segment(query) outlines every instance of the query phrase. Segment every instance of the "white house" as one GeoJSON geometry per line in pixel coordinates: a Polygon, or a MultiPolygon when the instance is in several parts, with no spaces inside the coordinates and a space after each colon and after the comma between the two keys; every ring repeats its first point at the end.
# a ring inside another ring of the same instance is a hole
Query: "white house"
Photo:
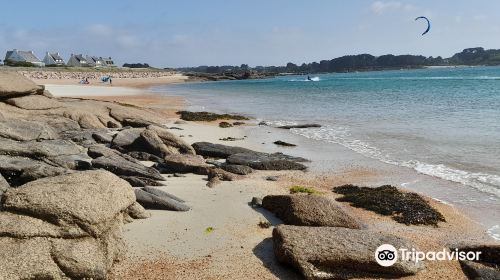
{"type": "Polygon", "coordinates": [[[71,56],[68,61],[67,64],[68,66],[79,67],[85,67],[92,66],[83,56],[82,54],[77,55],[73,54],[71,54],[71,56]]]}
{"type": "Polygon", "coordinates": [[[28,62],[33,64],[37,66],[44,66],[45,64],[36,57],[33,51],[20,51],[16,49],[11,50],[13,51],[7,51],[4,61],[5,62],[9,61],[14,62],[28,62]]]}
{"type": "Polygon", "coordinates": [[[111,57],[107,57],[109,58],[103,58],[104,61],[106,66],[109,67],[116,67],[116,64],[115,66],[114,62],[111,57]]]}
{"type": "Polygon", "coordinates": [[[63,65],[65,64],[63,59],[58,52],[56,53],[51,53],[47,52],[45,57],[44,57],[43,61],[45,64],[46,65],[59,65],[57,66],[63,65]]]}
{"type": "Polygon", "coordinates": [[[103,67],[107,66],[103,58],[102,57],[90,56],[88,56],[87,54],[86,59],[89,64],[90,65],[96,67],[103,67]]]}

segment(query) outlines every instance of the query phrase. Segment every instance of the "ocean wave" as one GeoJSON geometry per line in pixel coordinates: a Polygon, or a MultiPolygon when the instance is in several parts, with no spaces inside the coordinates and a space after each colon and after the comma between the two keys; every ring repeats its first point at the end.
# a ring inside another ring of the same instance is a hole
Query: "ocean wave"
{"type": "Polygon", "coordinates": [[[493,226],[487,230],[487,234],[491,236],[493,238],[497,240],[500,240],[500,225],[495,225],[493,226]]]}
{"type": "Polygon", "coordinates": [[[500,176],[483,173],[474,173],[452,168],[442,164],[432,164],[421,162],[417,160],[403,161],[393,158],[379,149],[363,141],[354,138],[347,127],[339,127],[325,126],[321,128],[297,129],[292,129],[291,132],[311,139],[329,142],[339,144],[349,149],[368,157],[390,164],[410,168],[415,170],[420,173],[463,184],[476,189],[482,192],[495,196],[495,200],[500,198],[500,176]]]}

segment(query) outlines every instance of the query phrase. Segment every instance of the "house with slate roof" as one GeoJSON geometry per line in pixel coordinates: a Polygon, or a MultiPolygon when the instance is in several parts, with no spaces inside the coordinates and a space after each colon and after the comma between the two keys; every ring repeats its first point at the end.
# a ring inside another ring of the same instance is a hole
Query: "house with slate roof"
{"type": "Polygon", "coordinates": [[[60,66],[65,65],[65,63],[63,59],[58,52],[54,53],[51,53],[47,52],[43,60],[44,64],[47,65],[55,65],[60,66]]]}
{"type": "Polygon", "coordinates": [[[45,65],[41,60],[36,57],[33,51],[22,51],[15,49],[11,50],[13,51],[7,51],[4,61],[19,62],[26,62],[31,63],[37,66],[43,66],[45,65]]]}

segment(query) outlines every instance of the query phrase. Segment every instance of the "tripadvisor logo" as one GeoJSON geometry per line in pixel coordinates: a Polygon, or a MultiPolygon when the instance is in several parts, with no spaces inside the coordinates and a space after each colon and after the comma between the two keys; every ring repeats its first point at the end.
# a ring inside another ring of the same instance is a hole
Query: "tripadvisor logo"
{"type": "Polygon", "coordinates": [[[435,261],[454,260],[465,261],[463,260],[472,261],[479,261],[482,252],[478,251],[460,251],[457,249],[450,251],[446,249],[439,251],[429,251],[427,252],[419,251],[414,248],[411,249],[403,248],[396,249],[393,245],[387,244],[383,244],[376,249],[375,254],[375,259],[379,265],[386,267],[394,265],[398,260],[405,261],[409,261],[417,263],[426,260],[435,261]]]}

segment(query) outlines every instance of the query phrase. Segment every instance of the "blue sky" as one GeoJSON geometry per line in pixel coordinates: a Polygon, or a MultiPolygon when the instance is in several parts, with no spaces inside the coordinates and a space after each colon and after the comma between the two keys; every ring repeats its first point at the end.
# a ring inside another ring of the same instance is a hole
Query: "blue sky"
{"type": "Polygon", "coordinates": [[[438,1],[422,0],[418,1],[322,0],[309,1],[281,0],[224,1],[220,0],[204,1],[111,0],[105,1],[13,1],[2,0],[2,7],[12,7],[3,11],[0,20],[0,52],[9,49],[33,50],[42,59],[46,51],[59,51],[66,59],[72,53],[80,53],[102,56],[112,56],[118,63],[131,62],[147,62],[154,66],[171,67],[202,65],[247,64],[253,65],[283,65],[289,62],[300,63],[332,58],[348,54],[370,53],[376,55],[389,53],[449,56],[467,47],[500,48],[500,17],[496,16],[500,8],[500,1],[438,1]],[[414,18],[422,15],[429,17],[432,22],[432,30],[425,36],[420,35],[425,29],[424,22],[415,22],[414,18]]]}

